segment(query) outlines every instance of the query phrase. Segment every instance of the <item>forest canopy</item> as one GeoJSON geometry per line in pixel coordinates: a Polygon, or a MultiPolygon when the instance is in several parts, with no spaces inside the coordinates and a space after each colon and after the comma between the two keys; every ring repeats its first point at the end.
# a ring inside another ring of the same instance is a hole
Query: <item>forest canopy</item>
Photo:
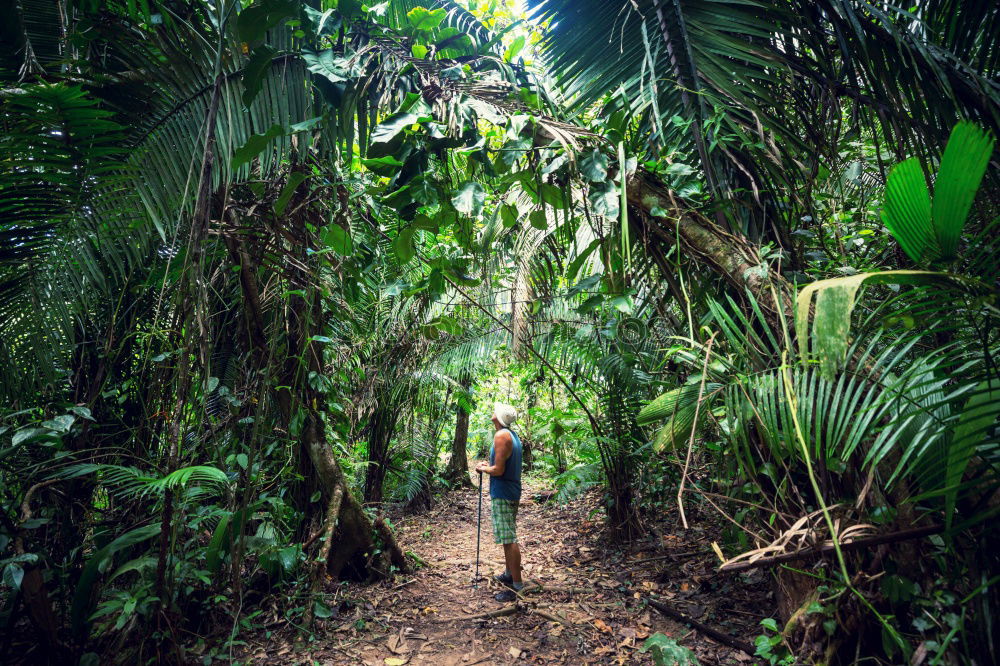
{"type": "MultiPolygon", "coordinates": [[[[761,569],[768,597],[747,640],[760,663],[997,663],[998,655],[1000,463],[1000,225],[1000,7],[985,0],[915,0],[912,7],[856,0],[393,0],[25,1],[4,3],[0,65],[0,659],[33,663],[188,663],[192,654],[227,659],[269,628],[253,618],[273,606],[283,630],[316,641],[341,610],[330,596],[346,580],[364,609],[365,596],[429,565],[397,524],[451,498],[476,496],[469,463],[489,456],[494,403],[515,405],[527,479],[554,504],[591,499],[608,547],[625,554],[667,531],[697,542],[704,567],[719,579],[761,569]]],[[[656,633],[642,659],[694,664],[692,651],[656,633]]],[[[629,602],[655,610],[668,599],[626,591],[629,602]]]]}

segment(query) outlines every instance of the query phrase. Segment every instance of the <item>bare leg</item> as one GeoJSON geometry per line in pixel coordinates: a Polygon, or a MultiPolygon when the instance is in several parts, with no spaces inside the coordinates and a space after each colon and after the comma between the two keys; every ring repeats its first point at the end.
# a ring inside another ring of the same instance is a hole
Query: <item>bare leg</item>
{"type": "Polygon", "coordinates": [[[510,574],[514,583],[519,584],[522,582],[521,573],[521,555],[518,543],[502,544],[504,555],[507,570],[510,574]]]}

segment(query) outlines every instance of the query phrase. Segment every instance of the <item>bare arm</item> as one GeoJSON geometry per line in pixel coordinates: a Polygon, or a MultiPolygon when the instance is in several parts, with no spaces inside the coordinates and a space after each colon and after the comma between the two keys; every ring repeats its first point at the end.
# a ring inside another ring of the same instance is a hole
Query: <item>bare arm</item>
{"type": "Polygon", "coordinates": [[[494,439],[494,464],[481,463],[476,469],[492,476],[503,476],[506,464],[512,453],[512,439],[509,431],[504,430],[496,433],[494,439]]]}

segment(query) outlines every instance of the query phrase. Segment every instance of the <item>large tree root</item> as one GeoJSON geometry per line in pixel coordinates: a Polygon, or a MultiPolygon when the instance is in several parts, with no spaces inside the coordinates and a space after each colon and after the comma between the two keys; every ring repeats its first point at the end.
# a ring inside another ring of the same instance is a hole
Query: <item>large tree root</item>
{"type": "Polygon", "coordinates": [[[364,512],[361,505],[348,489],[340,467],[320,434],[322,425],[317,415],[310,415],[304,428],[303,441],[324,495],[333,498],[338,492],[342,495],[338,515],[339,536],[326,558],[328,576],[339,578],[345,574],[361,579],[379,579],[389,577],[394,566],[398,571],[406,571],[405,555],[385,523],[372,522],[364,512]],[[375,540],[376,533],[382,543],[378,545],[375,540]]]}
{"type": "MultiPolygon", "coordinates": [[[[328,506],[325,525],[323,531],[324,540],[321,545],[319,554],[313,566],[312,577],[310,587],[310,598],[315,598],[319,592],[322,586],[325,563],[329,560],[333,539],[343,497],[344,489],[338,486],[333,493],[328,506]]],[[[311,627],[314,614],[314,604],[307,602],[303,615],[303,627],[308,631],[311,627]]]]}

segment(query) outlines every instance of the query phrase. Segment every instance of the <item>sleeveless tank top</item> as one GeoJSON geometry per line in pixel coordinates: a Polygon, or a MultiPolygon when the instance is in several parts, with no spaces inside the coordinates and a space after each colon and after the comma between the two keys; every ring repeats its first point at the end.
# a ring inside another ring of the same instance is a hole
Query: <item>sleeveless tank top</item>
{"type": "MultiPolygon", "coordinates": [[[[505,429],[510,433],[512,441],[512,451],[510,456],[506,461],[504,473],[500,476],[490,476],[490,498],[501,499],[513,501],[519,501],[521,496],[522,446],[518,435],[511,430],[505,429]]],[[[489,459],[491,465],[495,464],[495,447],[491,445],[489,459]]]]}

